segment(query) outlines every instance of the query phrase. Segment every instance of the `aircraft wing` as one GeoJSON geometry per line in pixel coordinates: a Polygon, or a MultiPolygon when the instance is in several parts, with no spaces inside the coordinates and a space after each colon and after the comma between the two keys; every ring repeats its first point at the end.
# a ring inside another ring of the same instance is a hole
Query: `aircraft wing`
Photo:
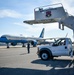
{"type": "Polygon", "coordinates": [[[36,41],[45,40],[42,38],[38,38],[32,37],[34,38],[30,37],[26,37],[25,39],[28,41],[38,40],[36,41]]]}
{"type": "Polygon", "coordinates": [[[30,42],[34,40],[38,40],[36,41],[40,42],[48,40],[55,40],[59,38],[57,37],[55,38],[26,38],[27,41],[30,42]]]}
{"type": "Polygon", "coordinates": [[[27,20],[22,22],[25,23],[30,24],[30,25],[43,23],[43,24],[46,23],[50,23],[57,22],[57,20],[55,19],[45,19],[47,20],[43,19],[45,20],[27,20]]]}
{"type": "Polygon", "coordinates": [[[36,43],[37,40],[37,45],[44,44],[50,44],[54,42],[54,41],[58,39],[59,38],[27,38],[27,41],[32,44],[34,45],[34,43],[36,43]],[[35,42],[35,40],[36,40],[36,41],[35,42]],[[50,41],[49,42],[49,40],[50,40],[50,41]]]}

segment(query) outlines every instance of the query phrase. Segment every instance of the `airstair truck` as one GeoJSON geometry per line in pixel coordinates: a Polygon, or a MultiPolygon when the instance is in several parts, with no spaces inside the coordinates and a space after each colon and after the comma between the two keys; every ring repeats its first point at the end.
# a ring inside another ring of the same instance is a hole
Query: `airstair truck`
{"type": "MultiPolygon", "coordinates": [[[[74,16],[73,15],[69,15],[67,11],[66,11],[61,3],[60,4],[56,4],[44,6],[35,8],[34,11],[34,20],[26,20],[22,22],[32,25],[33,24],[40,24],[53,23],[58,22],[58,25],[59,29],[64,30],[64,26],[65,26],[73,30],[74,33],[74,16]]],[[[38,53],[37,51],[39,58],[40,56],[42,60],[47,60],[56,56],[71,56],[72,57],[73,56],[72,43],[70,38],[61,38],[57,40],[57,41],[50,45],[46,45],[40,46],[38,48],[38,53]],[[66,43],[63,45],[61,44],[66,43]]]]}
{"type": "Polygon", "coordinates": [[[65,26],[73,30],[73,34],[74,32],[74,16],[73,15],[69,15],[67,11],[67,9],[66,11],[61,3],[57,4],[55,4],[44,6],[38,7],[34,9],[34,20],[26,20],[22,22],[25,23],[32,25],[35,24],[40,24],[53,23],[57,22],[58,24],[59,29],[64,30],[64,26],[65,26]]]}
{"type": "Polygon", "coordinates": [[[38,48],[37,55],[43,60],[53,59],[54,57],[63,56],[69,56],[73,57],[72,43],[71,39],[69,38],[60,38],[54,42],[53,43],[49,45],[50,44],[46,45],[42,45],[38,46],[38,48]]]}

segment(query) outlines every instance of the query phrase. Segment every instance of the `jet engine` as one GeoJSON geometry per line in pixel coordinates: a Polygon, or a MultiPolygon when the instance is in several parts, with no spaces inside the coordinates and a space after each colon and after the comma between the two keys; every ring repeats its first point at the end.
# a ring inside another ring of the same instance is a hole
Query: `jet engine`
{"type": "Polygon", "coordinates": [[[16,46],[18,44],[16,43],[11,43],[12,46],[16,46]]]}
{"type": "Polygon", "coordinates": [[[31,40],[31,45],[33,45],[33,47],[36,47],[37,43],[36,39],[35,41],[34,39],[32,42],[31,40]]]}

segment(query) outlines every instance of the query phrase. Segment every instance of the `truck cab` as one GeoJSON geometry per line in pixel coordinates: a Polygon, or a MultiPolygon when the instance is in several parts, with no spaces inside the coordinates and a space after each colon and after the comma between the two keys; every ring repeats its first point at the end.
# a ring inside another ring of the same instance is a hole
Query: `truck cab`
{"type": "Polygon", "coordinates": [[[54,58],[52,57],[65,56],[71,56],[72,57],[73,56],[72,43],[71,39],[69,38],[60,38],[54,42],[53,43],[49,45],[48,43],[48,45],[44,45],[38,46],[38,50],[37,53],[39,57],[43,60],[46,60],[54,58]]]}

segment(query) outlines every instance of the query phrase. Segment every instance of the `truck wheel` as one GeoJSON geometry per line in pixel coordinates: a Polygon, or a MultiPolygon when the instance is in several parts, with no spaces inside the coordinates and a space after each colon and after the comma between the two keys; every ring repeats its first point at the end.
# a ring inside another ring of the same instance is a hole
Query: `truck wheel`
{"type": "Polygon", "coordinates": [[[40,55],[42,60],[48,60],[49,59],[49,55],[48,52],[43,51],[42,53],[41,51],[41,55],[40,55]]]}

